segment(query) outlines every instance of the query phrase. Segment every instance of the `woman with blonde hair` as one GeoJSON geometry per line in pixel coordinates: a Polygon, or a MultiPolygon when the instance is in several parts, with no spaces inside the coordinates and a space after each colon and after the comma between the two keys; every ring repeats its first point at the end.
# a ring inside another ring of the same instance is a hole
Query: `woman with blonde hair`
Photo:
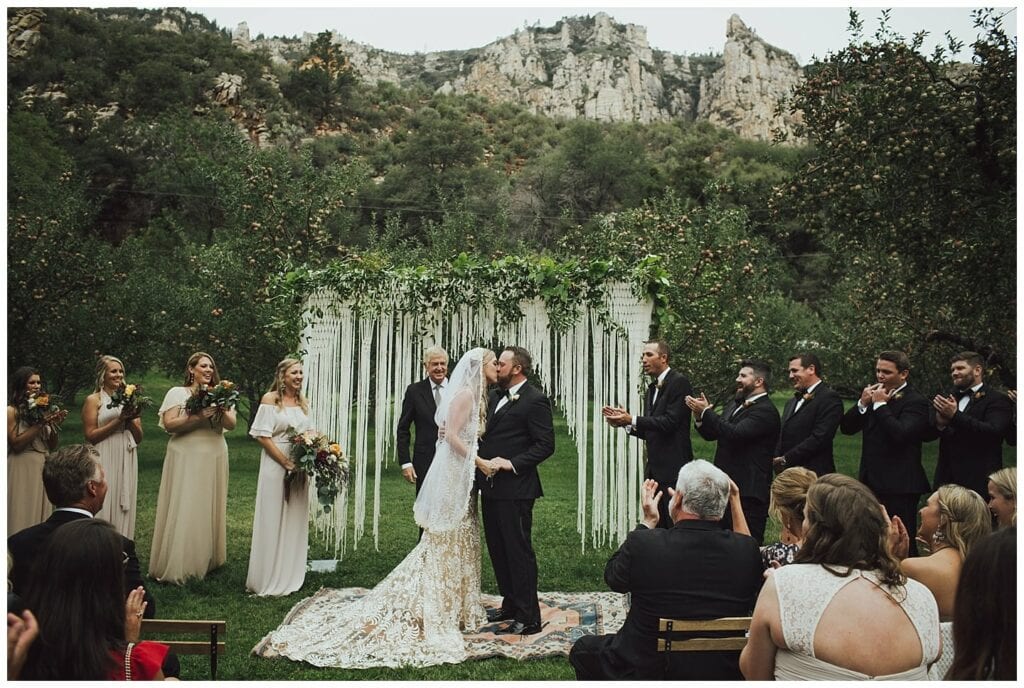
{"type": "Polygon", "coordinates": [[[781,525],[780,542],[767,545],[761,549],[763,563],[765,568],[782,566],[793,562],[803,536],[804,507],[808,489],[817,479],[817,473],[804,467],[797,466],[786,469],[778,474],[772,482],[770,492],[769,514],[781,525]]]}
{"type": "Polygon", "coordinates": [[[86,441],[96,447],[108,484],[108,494],[101,509],[95,516],[110,522],[125,538],[134,539],[136,512],[138,457],[136,448],[143,438],[141,419],[137,413],[126,413],[127,406],[110,407],[112,396],[125,382],[125,368],[121,360],[111,355],[102,355],[97,360],[94,392],[85,398],[81,411],[83,431],[86,441]]]}
{"type": "Polygon", "coordinates": [[[880,504],[869,488],[848,476],[836,473],[823,475],[809,488],[805,507],[804,540],[793,564],[774,570],[763,586],[753,613],[748,642],[741,654],[740,667],[747,680],[790,680],[925,679],[940,650],[938,611],[933,596],[923,585],[904,576],[889,548],[889,527],[880,504]]]}
{"type": "Polygon", "coordinates": [[[296,358],[286,358],[277,364],[273,381],[261,401],[248,433],[262,446],[246,589],[258,596],[277,596],[290,594],[303,586],[308,550],[309,489],[306,479],[297,478],[286,484],[285,479],[288,472],[296,468],[290,455],[289,430],[301,432],[309,428],[309,405],[302,392],[303,364],[296,358]]]}
{"type": "Polygon", "coordinates": [[[988,506],[997,522],[997,528],[1005,528],[1015,526],[1016,516],[1016,467],[1007,467],[989,475],[988,488],[989,499],[988,506]]]}
{"type": "Polygon", "coordinates": [[[193,414],[186,413],[186,404],[203,386],[212,387],[221,382],[215,362],[209,354],[197,351],[187,360],[185,384],[168,390],[160,409],[160,427],[170,434],[161,478],[150,558],[149,575],[161,582],[181,584],[191,577],[201,578],[226,562],[226,527],[228,455],[224,434],[236,426],[236,410],[209,406],[193,414]]]}

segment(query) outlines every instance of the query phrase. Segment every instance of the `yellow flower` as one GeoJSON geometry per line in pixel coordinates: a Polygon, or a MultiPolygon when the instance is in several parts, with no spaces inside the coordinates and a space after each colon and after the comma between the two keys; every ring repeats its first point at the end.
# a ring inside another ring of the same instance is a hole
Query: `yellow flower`
{"type": "Polygon", "coordinates": [[[226,390],[230,390],[234,388],[235,384],[232,382],[228,380],[222,380],[221,383],[222,387],[226,390]]]}
{"type": "Polygon", "coordinates": [[[337,456],[341,456],[341,449],[339,444],[334,443],[329,445],[329,449],[331,453],[337,456]]]}
{"type": "Polygon", "coordinates": [[[130,397],[134,394],[136,387],[134,384],[130,384],[125,387],[124,392],[124,397],[130,397]]]}
{"type": "Polygon", "coordinates": [[[48,394],[39,394],[34,398],[35,403],[34,406],[39,407],[45,407],[49,405],[49,399],[48,394]]]}

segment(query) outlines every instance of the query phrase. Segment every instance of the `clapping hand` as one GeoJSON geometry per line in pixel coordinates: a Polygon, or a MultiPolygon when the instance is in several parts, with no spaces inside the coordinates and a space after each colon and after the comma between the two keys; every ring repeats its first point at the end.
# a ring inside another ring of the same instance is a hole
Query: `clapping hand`
{"type": "Polygon", "coordinates": [[[632,423],[632,417],[623,407],[604,406],[602,409],[602,414],[606,422],[613,427],[623,427],[632,423]]]}
{"type": "Polygon", "coordinates": [[[699,418],[707,408],[711,407],[712,405],[706,397],[703,391],[698,399],[689,395],[685,397],[686,406],[692,411],[694,418],[699,418]]]}
{"type": "Polygon", "coordinates": [[[892,395],[892,390],[886,390],[881,383],[871,386],[869,394],[869,399],[872,404],[879,403],[888,402],[892,395]]]}
{"type": "Polygon", "coordinates": [[[901,560],[907,558],[909,554],[909,535],[904,523],[899,516],[894,516],[890,518],[884,506],[881,506],[882,513],[888,527],[890,550],[895,557],[901,560]]]}
{"type": "Polygon", "coordinates": [[[26,609],[22,612],[21,616],[8,612],[7,616],[8,632],[8,642],[7,653],[8,663],[7,676],[8,680],[17,680],[26,660],[29,649],[39,632],[38,622],[31,611],[26,609]]]}
{"type": "Polygon", "coordinates": [[[944,396],[940,394],[935,396],[932,401],[932,405],[936,412],[938,417],[946,423],[951,420],[958,410],[958,401],[952,396],[944,396]]]}
{"type": "Polygon", "coordinates": [[[138,642],[143,615],[148,604],[144,599],[144,588],[141,585],[130,592],[125,604],[125,640],[128,642],[138,642]]]}
{"type": "Polygon", "coordinates": [[[656,528],[660,518],[660,513],[658,508],[658,504],[664,494],[658,490],[658,482],[652,479],[646,479],[642,486],[641,501],[644,523],[650,528],[656,528]]]}

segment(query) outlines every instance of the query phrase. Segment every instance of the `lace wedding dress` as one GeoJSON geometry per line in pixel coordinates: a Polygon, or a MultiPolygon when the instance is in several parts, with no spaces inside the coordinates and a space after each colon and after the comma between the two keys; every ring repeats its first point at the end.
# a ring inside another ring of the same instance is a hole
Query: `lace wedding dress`
{"type": "Polygon", "coordinates": [[[265,642],[280,655],[319,666],[350,668],[388,667],[423,667],[466,660],[462,631],[474,630],[487,622],[480,596],[480,544],[476,512],[471,493],[476,452],[486,380],[483,369],[485,349],[473,349],[459,360],[435,417],[439,426],[446,425],[446,439],[438,442],[435,456],[414,506],[415,521],[425,532],[411,553],[370,592],[357,600],[326,599],[268,635],[265,642]]]}

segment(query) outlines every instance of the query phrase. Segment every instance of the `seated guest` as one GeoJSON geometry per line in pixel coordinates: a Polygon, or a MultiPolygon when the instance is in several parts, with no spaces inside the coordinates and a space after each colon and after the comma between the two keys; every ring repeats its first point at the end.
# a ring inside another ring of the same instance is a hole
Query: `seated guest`
{"type": "Polygon", "coordinates": [[[1012,681],[1016,679],[1016,583],[1016,528],[1012,527],[1002,529],[985,538],[974,547],[964,563],[956,594],[953,629],[955,658],[945,678],[949,680],[989,680],[1012,681]]]}
{"type": "Polygon", "coordinates": [[[988,488],[989,501],[988,506],[996,520],[997,528],[1004,528],[1015,526],[1016,508],[1015,498],[1016,472],[1016,467],[1007,467],[989,475],[988,488]]]}
{"type": "Polygon", "coordinates": [[[802,527],[807,489],[817,480],[817,475],[814,471],[801,467],[791,467],[778,474],[771,484],[769,510],[770,516],[781,525],[780,542],[769,544],[761,549],[764,568],[776,567],[792,563],[802,538],[802,527]]]}
{"type": "MultiPolygon", "coordinates": [[[[941,620],[952,620],[956,588],[963,562],[973,546],[991,532],[991,518],[984,501],[976,492],[958,485],[943,485],[931,495],[920,512],[920,524],[917,541],[931,552],[928,556],[902,558],[901,569],[909,577],[925,585],[932,593],[937,603],[941,620]]],[[[905,557],[902,546],[895,551],[897,557],[905,557]]]]}
{"type": "Polygon", "coordinates": [[[30,649],[20,678],[27,680],[164,680],[161,664],[169,651],[165,644],[138,641],[145,603],[141,586],[133,590],[126,601],[123,594],[125,583],[121,535],[107,522],[97,519],[83,519],[62,526],[55,531],[40,554],[34,578],[28,588],[26,603],[37,614],[40,635],[30,649]]]}
{"type": "MultiPolygon", "coordinates": [[[[49,539],[59,527],[70,522],[93,517],[102,508],[108,488],[98,452],[90,445],[67,445],[48,455],[43,463],[42,479],[49,501],[57,507],[46,521],[13,534],[8,539],[8,551],[13,561],[10,577],[13,592],[23,597],[33,574],[33,567],[38,556],[49,539]]],[[[134,542],[127,538],[122,538],[122,549],[126,558],[124,569],[126,585],[125,596],[133,589],[143,586],[141,571],[134,542]]],[[[156,601],[147,593],[146,618],[154,618],[156,609],[156,601]]]]}
{"type": "Polygon", "coordinates": [[[722,528],[720,524],[730,493],[730,480],[724,472],[704,460],[693,460],[679,470],[675,491],[670,488],[669,511],[674,524],[670,529],[657,529],[659,519],[657,483],[651,479],[644,482],[643,503],[644,522],[634,530],[607,563],[604,578],[612,590],[631,593],[631,606],[624,624],[617,634],[581,637],[572,647],[569,658],[579,680],[739,679],[736,652],[677,653],[671,658],[657,652],[658,618],[704,619],[748,615],[763,577],[757,544],[750,536],[722,528]]]}
{"type": "Polygon", "coordinates": [[[887,522],[876,496],[860,482],[842,474],[828,474],[819,478],[809,489],[805,506],[804,539],[793,564],[772,571],[759,596],[753,615],[748,642],[741,655],[740,667],[747,680],[786,680],[927,679],[927,668],[940,654],[939,616],[935,600],[926,587],[905,577],[889,548],[887,522]]]}

